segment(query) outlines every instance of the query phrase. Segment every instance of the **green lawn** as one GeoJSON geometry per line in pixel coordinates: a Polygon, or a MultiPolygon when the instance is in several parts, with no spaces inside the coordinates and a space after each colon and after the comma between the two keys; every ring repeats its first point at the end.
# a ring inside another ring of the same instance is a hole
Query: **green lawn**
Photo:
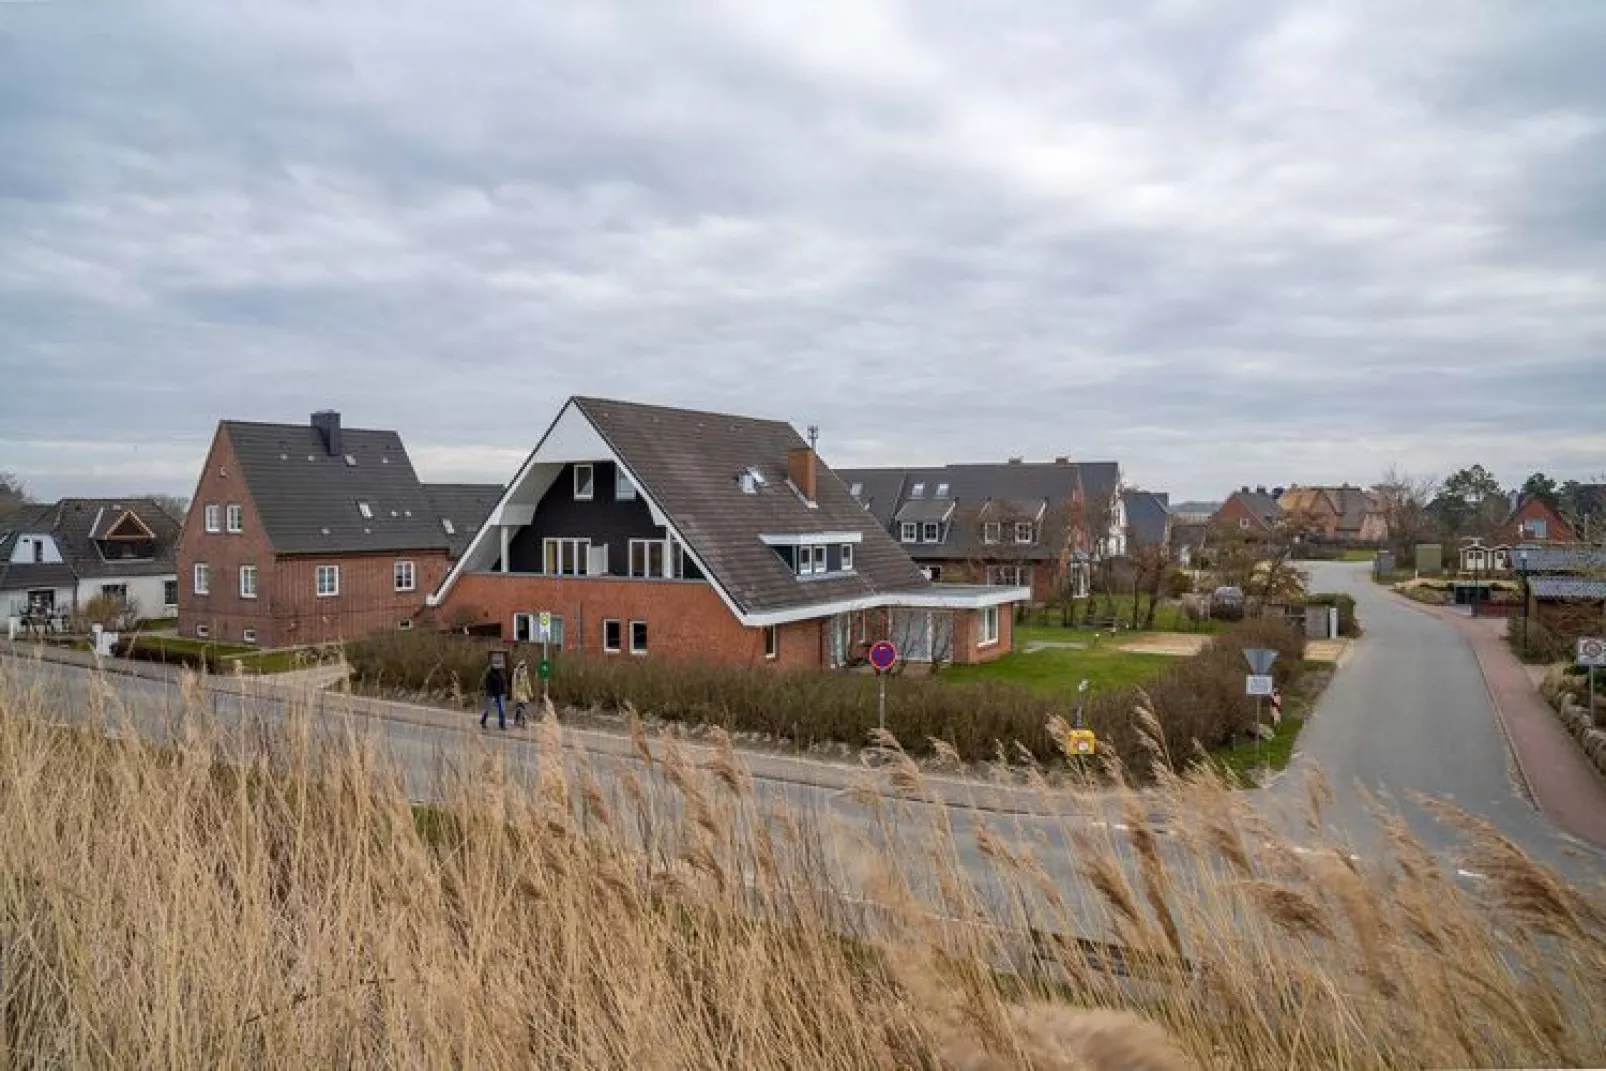
{"type": "MultiPolygon", "coordinates": [[[[1163,600],[1156,609],[1152,631],[1169,631],[1213,634],[1222,630],[1229,623],[1216,620],[1191,621],[1186,616],[1179,601],[1163,600]]],[[[1060,634],[1070,631],[1082,632],[1082,629],[1066,630],[1059,625],[1060,613],[1057,607],[1050,607],[1047,612],[1046,624],[1038,623],[1043,620],[1037,610],[1028,611],[1028,620],[1032,624],[1017,624],[1017,635],[1026,630],[1040,631],[1044,639],[1052,638],[1051,634],[1060,634]]],[[[1116,618],[1123,623],[1122,632],[1134,631],[1124,626],[1131,620],[1132,605],[1129,598],[1115,602],[1116,618]]],[[[1079,621],[1085,612],[1083,605],[1085,600],[1077,600],[1076,616],[1079,621]]],[[[1147,612],[1147,598],[1145,597],[1139,616],[1140,625],[1147,612]]],[[[1100,610],[1102,615],[1105,603],[1100,599],[1100,610]]]]}
{"type": "Polygon", "coordinates": [[[151,635],[141,634],[135,639],[140,647],[175,653],[199,654],[204,651],[221,660],[223,669],[231,672],[236,662],[248,673],[277,673],[298,669],[310,664],[299,660],[300,652],[293,650],[264,651],[257,647],[166,635],[151,635]]]}
{"type": "Polygon", "coordinates": [[[1094,634],[1086,630],[1022,625],[1016,631],[1016,650],[996,661],[978,665],[951,666],[941,672],[943,679],[961,682],[984,681],[988,680],[1020,684],[1046,694],[1074,696],[1079,682],[1086,678],[1094,691],[1104,691],[1141,683],[1158,675],[1177,660],[1169,656],[1125,653],[1114,649],[1107,636],[1099,646],[1093,647],[1094,634]],[[1058,648],[1026,653],[1026,644],[1032,640],[1089,644],[1085,649],[1058,648]]]}
{"type": "Polygon", "coordinates": [[[197,654],[207,650],[218,656],[255,653],[258,649],[249,646],[237,645],[177,636],[162,635],[137,634],[131,639],[140,647],[178,653],[186,653],[197,654]]]}
{"type": "Polygon", "coordinates": [[[1373,550],[1353,548],[1342,551],[1338,560],[1346,562],[1369,562],[1374,560],[1377,552],[1373,550]]]}
{"type": "Polygon", "coordinates": [[[1253,740],[1243,741],[1229,747],[1219,748],[1209,754],[1230,782],[1240,787],[1253,787],[1258,783],[1254,773],[1263,766],[1272,771],[1282,770],[1287,766],[1304,719],[1290,713],[1276,727],[1272,740],[1261,741],[1258,748],[1253,740]]]}

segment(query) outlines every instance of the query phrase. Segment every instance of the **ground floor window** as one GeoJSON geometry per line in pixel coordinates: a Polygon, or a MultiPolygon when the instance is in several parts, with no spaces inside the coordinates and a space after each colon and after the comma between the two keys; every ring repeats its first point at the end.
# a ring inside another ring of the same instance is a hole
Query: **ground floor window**
{"type": "Polygon", "coordinates": [[[921,574],[929,581],[936,582],[940,580],[942,571],[940,566],[931,565],[919,567],[921,574]]]}
{"type": "Polygon", "coordinates": [[[164,606],[169,607],[176,607],[178,600],[178,583],[177,579],[164,581],[164,606]]]}
{"type": "Polygon", "coordinates": [[[987,576],[988,585],[1001,586],[1030,586],[1031,580],[1031,567],[1019,565],[997,565],[988,567],[987,576]]]}
{"type": "Polygon", "coordinates": [[[257,634],[255,629],[248,628],[243,630],[242,635],[243,642],[247,644],[255,644],[257,641],[257,634]]]}
{"type": "Polygon", "coordinates": [[[774,659],[778,657],[779,649],[779,642],[778,627],[774,626],[764,628],[764,654],[767,659],[774,659]]]}
{"type": "Polygon", "coordinates": [[[632,654],[645,655],[648,651],[648,639],[647,622],[638,620],[630,623],[631,634],[630,639],[631,645],[630,649],[632,654]]]}
{"type": "Polygon", "coordinates": [[[127,604],[127,584],[102,584],[100,590],[100,595],[113,600],[120,604],[127,604]]]}
{"type": "MultiPolygon", "coordinates": [[[[514,617],[514,640],[520,643],[542,643],[540,636],[540,615],[536,613],[516,613],[514,617]]],[[[551,614],[549,620],[549,638],[546,642],[560,649],[564,646],[565,633],[563,619],[560,615],[551,614]]]]}
{"type": "Polygon", "coordinates": [[[999,607],[994,606],[983,608],[980,612],[980,633],[978,643],[982,645],[998,643],[999,638],[999,607]]]}
{"type": "Polygon", "coordinates": [[[604,619],[603,624],[603,650],[607,653],[619,653],[622,649],[622,628],[621,621],[617,619],[604,619]]]}

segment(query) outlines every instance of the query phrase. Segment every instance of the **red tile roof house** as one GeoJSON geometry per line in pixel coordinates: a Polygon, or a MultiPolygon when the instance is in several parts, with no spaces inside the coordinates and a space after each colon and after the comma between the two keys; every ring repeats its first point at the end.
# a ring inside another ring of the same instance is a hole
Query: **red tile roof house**
{"type": "Polygon", "coordinates": [[[754,666],[833,667],[861,662],[867,643],[891,637],[909,661],[981,662],[999,657],[1013,647],[1011,604],[1029,598],[1027,588],[932,584],[788,423],[591,398],[569,398],[461,558],[429,601],[442,621],[483,623],[515,643],[534,640],[540,613],[552,614],[552,642],[564,651],[602,657],[690,660],[754,666]]]}
{"type": "Polygon", "coordinates": [[[1262,486],[1252,490],[1246,485],[1229,496],[1217,510],[1210,520],[1213,525],[1232,527],[1253,535],[1264,535],[1270,533],[1284,515],[1275,495],[1262,486]]]}
{"type": "Polygon", "coordinates": [[[500,485],[422,484],[396,431],[342,428],[339,413],[324,410],[302,425],[223,421],[217,427],[179,543],[179,633],[186,636],[277,648],[332,642],[386,630],[411,628],[428,594],[439,583],[501,492],[500,485]]]}
{"type": "Polygon", "coordinates": [[[1569,543],[1575,541],[1577,537],[1572,528],[1558,510],[1543,499],[1533,494],[1519,498],[1514,504],[1511,512],[1495,533],[1498,541],[1509,543],[1569,543]]]}

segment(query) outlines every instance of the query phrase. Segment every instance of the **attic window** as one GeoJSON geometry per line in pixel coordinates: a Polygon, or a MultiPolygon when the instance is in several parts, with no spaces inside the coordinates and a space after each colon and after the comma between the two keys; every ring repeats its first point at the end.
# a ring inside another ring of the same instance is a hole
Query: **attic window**
{"type": "Polygon", "coordinates": [[[455,535],[455,528],[451,519],[442,517],[441,521],[444,532],[448,535],[455,535]]]}
{"type": "Polygon", "coordinates": [[[345,454],[344,457],[345,464],[350,467],[356,467],[357,462],[354,456],[350,454],[345,454]]]}
{"type": "Polygon", "coordinates": [[[365,519],[371,519],[373,516],[373,512],[369,503],[365,501],[358,501],[357,505],[361,516],[365,519]]]}
{"type": "Polygon", "coordinates": [[[588,501],[593,499],[595,486],[594,481],[594,466],[589,463],[575,464],[573,470],[573,496],[576,501],[588,501]]]}
{"type": "Polygon", "coordinates": [[[924,496],[925,486],[924,482],[917,482],[912,487],[910,493],[910,498],[921,498],[924,496]]]}
{"type": "Polygon", "coordinates": [[[766,480],[757,467],[749,467],[742,472],[739,477],[739,482],[742,492],[746,494],[756,494],[758,489],[766,485],[766,480]]]}
{"type": "Polygon", "coordinates": [[[850,494],[857,499],[862,495],[863,490],[863,486],[862,482],[853,482],[850,488],[850,494]]]}
{"type": "Polygon", "coordinates": [[[945,498],[949,497],[950,490],[950,486],[947,482],[938,484],[935,493],[935,497],[940,498],[945,498]]]}

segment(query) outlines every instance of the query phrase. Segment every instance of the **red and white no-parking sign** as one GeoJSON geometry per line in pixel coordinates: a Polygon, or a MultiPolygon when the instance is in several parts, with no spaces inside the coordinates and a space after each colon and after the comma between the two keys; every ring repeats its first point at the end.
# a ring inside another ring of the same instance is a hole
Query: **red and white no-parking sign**
{"type": "Polygon", "coordinates": [[[1606,639],[1598,637],[1586,637],[1577,639],[1576,654],[1576,664],[1585,667],[1606,667],[1606,639]]]}

